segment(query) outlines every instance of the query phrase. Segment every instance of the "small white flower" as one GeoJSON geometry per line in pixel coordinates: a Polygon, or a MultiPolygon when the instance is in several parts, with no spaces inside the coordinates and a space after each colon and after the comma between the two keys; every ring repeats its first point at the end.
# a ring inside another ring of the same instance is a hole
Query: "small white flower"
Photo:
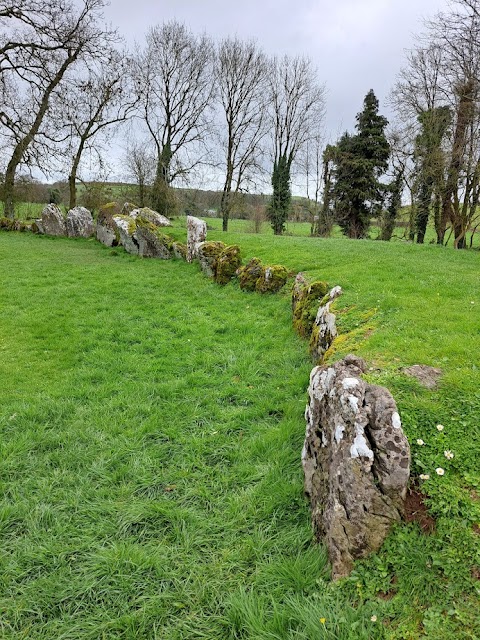
{"type": "Polygon", "coordinates": [[[438,431],[442,431],[444,430],[444,426],[440,424],[439,423],[436,427],[438,431]]]}
{"type": "Polygon", "coordinates": [[[17,417],[17,413],[12,414],[9,418],[9,420],[13,420],[17,417]]]}
{"type": "Polygon", "coordinates": [[[420,474],[420,476],[419,476],[421,480],[426,480],[430,479],[430,475],[428,474],[420,474]]]}
{"type": "Polygon", "coordinates": [[[377,621],[377,617],[376,615],[372,615],[370,619],[372,622],[376,622],[377,621]]]}
{"type": "Polygon", "coordinates": [[[423,446],[426,443],[421,439],[417,439],[417,445],[423,446]]]}
{"type": "Polygon", "coordinates": [[[454,455],[452,451],[448,450],[444,451],[444,456],[449,460],[453,459],[454,455]]]}
{"type": "Polygon", "coordinates": [[[440,468],[436,468],[436,470],[435,470],[437,474],[437,475],[442,476],[446,473],[445,472],[444,469],[439,467],[440,468]]]}

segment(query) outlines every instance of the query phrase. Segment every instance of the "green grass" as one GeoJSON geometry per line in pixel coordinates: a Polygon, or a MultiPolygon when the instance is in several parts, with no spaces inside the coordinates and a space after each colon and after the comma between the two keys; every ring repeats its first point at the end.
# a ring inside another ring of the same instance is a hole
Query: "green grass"
{"type": "MultiPolygon", "coordinates": [[[[240,244],[246,259],[254,255],[342,286],[345,292],[338,305],[339,326],[344,335],[333,358],[352,350],[369,359],[371,381],[388,385],[397,400],[412,448],[414,474],[429,473],[432,477],[423,485],[431,512],[437,520],[435,533],[425,536],[415,524],[397,526],[378,555],[357,564],[351,578],[332,584],[323,547],[313,544],[299,458],[304,435],[303,413],[310,368],[306,344],[292,333],[289,295],[264,296],[242,293],[234,283],[222,289],[204,278],[196,265],[139,259],[90,241],[0,233],[0,266],[4,275],[0,292],[1,405],[0,412],[0,638],[212,639],[277,640],[412,638],[439,640],[479,638],[479,570],[480,476],[478,471],[480,395],[479,253],[400,244],[211,231],[208,238],[240,244]],[[440,365],[445,372],[438,390],[427,391],[401,373],[402,366],[417,363],[440,365]],[[448,448],[456,455],[450,462],[442,454],[448,448]],[[442,478],[434,473],[439,465],[446,470],[442,478]]],[[[180,225],[171,231],[178,240],[186,236],[180,225]]]]}

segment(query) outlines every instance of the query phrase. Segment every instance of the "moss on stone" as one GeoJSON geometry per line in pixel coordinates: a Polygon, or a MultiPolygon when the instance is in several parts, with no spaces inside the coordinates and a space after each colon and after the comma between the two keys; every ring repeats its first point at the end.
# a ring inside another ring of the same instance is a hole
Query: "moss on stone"
{"type": "Polygon", "coordinates": [[[263,275],[257,280],[256,287],[256,291],[262,293],[273,293],[277,292],[286,284],[289,273],[285,266],[279,265],[270,265],[265,267],[263,275]]]}
{"type": "Polygon", "coordinates": [[[225,285],[234,277],[238,269],[241,265],[241,260],[240,249],[238,245],[232,245],[226,247],[220,254],[216,260],[214,276],[215,280],[218,284],[225,285]]]}
{"type": "Polygon", "coordinates": [[[321,300],[324,298],[328,291],[328,283],[321,281],[315,281],[296,290],[295,294],[292,298],[293,325],[297,333],[301,336],[306,338],[310,336],[321,300]]]}
{"type": "Polygon", "coordinates": [[[173,242],[172,248],[174,255],[177,259],[181,259],[186,261],[187,257],[187,245],[183,243],[177,242],[173,242]]]}
{"type": "Polygon", "coordinates": [[[203,272],[207,277],[214,278],[216,273],[217,261],[222,252],[226,249],[225,243],[218,241],[206,241],[199,244],[197,253],[200,266],[203,272]]]}
{"type": "Polygon", "coordinates": [[[260,277],[264,276],[265,269],[261,262],[258,258],[252,258],[247,264],[239,268],[237,272],[241,289],[248,291],[255,291],[257,282],[260,277]]]}

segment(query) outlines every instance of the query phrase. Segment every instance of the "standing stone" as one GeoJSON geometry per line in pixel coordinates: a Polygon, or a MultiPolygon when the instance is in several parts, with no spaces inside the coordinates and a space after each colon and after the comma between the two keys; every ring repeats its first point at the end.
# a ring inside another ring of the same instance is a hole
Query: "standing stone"
{"type": "Polygon", "coordinates": [[[206,240],[207,230],[207,224],[202,220],[193,216],[187,216],[187,262],[192,262],[197,257],[198,245],[206,240]]]}
{"type": "Polygon", "coordinates": [[[366,383],[360,376],[366,369],[365,361],[351,355],[331,366],[313,368],[310,376],[309,399],[305,414],[307,425],[302,460],[305,479],[305,491],[311,502],[313,528],[317,538],[325,540],[328,551],[334,579],[347,576],[353,568],[353,561],[379,549],[389,531],[391,524],[402,518],[410,470],[410,448],[401,427],[401,422],[394,399],[387,389],[366,383]]]}
{"type": "Polygon", "coordinates": [[[276,293],[286,284],[288,277],[288,270],[282,265],[270,265],[265,267],[260,276],[256,282],[256,291],[260,293],[276,293]]]}
{"type": "Polygon", "coordinates": [[[305,278],[301,272],[296,277],[292,290],[292,306],[293,326],[299,335],[306,338],[311,336],[312,329],[317,315],[319,302],[324,298],[328,291],[328,286],[326,282],[322,281],[316,281],[309,283],[305,278]]]}
{"type": "Polygon", "coordinates": [[[67,233],[69,237],[82,237],[87,238],[94,235],[94,223],[92,215],[88,209],[78,206],[68,211],[66,222],[67,233]]]}
{"type": "Polygon", "coordinates": [[[337,336],[336,320],[336,316],[330,311],[330,307],[334,300],[342,294],[342,288],[336,285],[324,298],[321,302],[312,329],[310,341],[310,351],[314,362],[322,362],[325,354],[331,346],[334,340],[337,336]]]}
{"type": "Polygon", "coordinates": [[[40,233],[55,236],[66,236],[67,234],[66,222],[62,213],[58,206],[54,204],[49,204],[42,209],[41,219],[36,221],[40,233]]]}

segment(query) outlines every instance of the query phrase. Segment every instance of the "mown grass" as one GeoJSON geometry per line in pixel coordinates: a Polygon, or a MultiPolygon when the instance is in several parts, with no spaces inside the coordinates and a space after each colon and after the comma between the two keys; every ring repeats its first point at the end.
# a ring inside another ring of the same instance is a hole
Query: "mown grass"
{"type": "MultiPolygon", "coordinates": [[[[254,255],[344,287],[338,317],[343,336],[332,359],[352,349],[370,361],[369,379],[389,386],[397,399],[414,457],[413,474],[430,473],[423,486],[437,529],[426,537],[415,524],[397,526],[378,555],[358,564],[351,578],[332,585],[323,547],[313,544],[299,460],[304,433],[303,411],[310,368],[305,344],[292,333],[288,294],[264,297],[242,293],[234,283],[222,289],[202,277],[196,265],[139,259],[90,241],[0,233],[1,289],[0,532],[0,636],[7,638],[186,638],[233,639],[478,638],[480,486],[478,467],[480,395],[479,253],[375,242],[210,232],[208,237],[240,244],[246,259],[254,255]],[[427,391],[401,373],[404,364],[433,364],[445,370],[439,390],[427,391]],[[456,454],[452,461],[443,456],[448,448],[456,454]],[[435,475],[438,466],[445,468],[445,476],[435,475]]],[[[171,233],[183,239],[185,229],[178,227],[171,233]]]]}

